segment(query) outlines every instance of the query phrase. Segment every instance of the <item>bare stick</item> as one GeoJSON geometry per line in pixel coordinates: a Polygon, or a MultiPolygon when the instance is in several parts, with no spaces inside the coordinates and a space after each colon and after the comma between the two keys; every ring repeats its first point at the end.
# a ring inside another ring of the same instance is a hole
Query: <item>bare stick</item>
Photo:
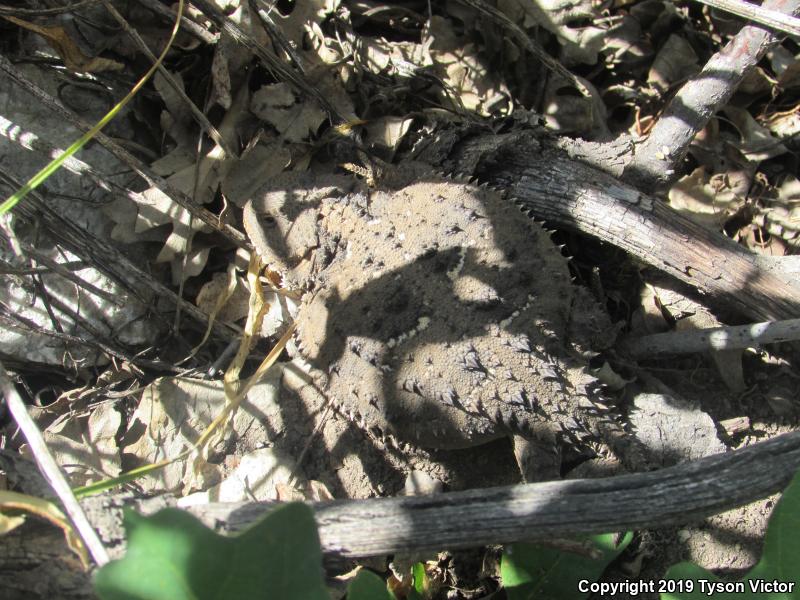
{"type": "Polygon", "coordinates": [[[64,6],[46,9],[30,9],[6,6],[4,5],[0,6],[0,16],[16,16],[29,18],[39,16],[46,16],[57,15],[70,12],[96,4],[102,0],[84,0],[64,6]]]}
{"type": "MultiPolygon", "coordinates": [[[[624,179],[642,189],[651,189],[655,186],[669,183],[678,177],[677,166],[684,158],[695,135],[704,128],[716,111],[727,103],[744,77],[778,40],[773,34],[757,25],[749,25],[742,28],[732,40],[709,60],[698,75],[690,79],[678,92],[668,105],[645,141],[637,146],[634,158],[624,171],[624,179]]],[[[799,0],[766,0],[764,7],[787,14],[793,13],[800,5],[799,0]]]]}
{"type": "Polygon", "coordinates": [[[109,561],[108,553],[93,528],[71,490],[70,486],[60,468],[53,458],[48,449],[40,431],[29,415],[23,401],[12,384],[4,366],[0,362],[0,389],[3,393],[9,410],[23,434],[43,475],[59,498],[66,512],[85,544],[97,565],[102,566],[109,561]]]}
{"type": "Polygon", "coordinates": [[[764,267],[764,262],[756,255],[723,235],[707,229],[655,199],[597,170],[570,159],[533,131],[522,131],[513,134],[472,136],[458,144],[443,165],[447,172],[468,173],[506,192],[520,204],[527,213],[552,225],[586,233],[614,245],[711,297],[715,302],[757,321],[793,319],[800,315],[800,288],[795,279],[791,281],[764,267]]]}
{"type": "MultiPolygon", "coordinates": [[[[329,557],[361,557],[430,550],[455,549],[526,540],[549,540],[584,533],[596,533],[693,523],[703,518],[768,496],[783,489],[800,465],[800,432],[793,432],[750,447],[653,472],[591,480],[559,481],[421,496],[312,504],[324,553],[329,557]]],[[[52,597],[63,597],[63,581],[68,581],[76,592],[68,598],[90,598],[87,574],[55,569],[61,544],[51,529],[37,535],[29,529],[10,533],[8,543],[0,546],[0,584],[14,583],[21,590],[32,584],[19,581],[18,573],[31,573],[31,564],[46,564],[45,580],[36,580],[36,586],[60,592],[52,597]]],[[[123,507],[149,513],[176,504],[177,499],[164,496],[136,501],[125,495],[88,498],[82,502],[115,557],[122,556],[125,538],[121,525],[123,507]]],[[[223,533],[240,531],[264,515],[274,503],[214,503],[186,508],[207,525],[223,533]]]]}
{"type": "Polygon", "coordinates": [[[780,12],[741,0],[696,0],[699,2],[744,18],[772,29],[800,37],[800,19],[780,12]]]}
{"type": "Polygon", "coordinates": [[[634,358],[644,358],[670,354],[685,354],[698,352],[740,349],[771,343],[800,340],[800,318],[781,321],[756,323],[739,326],[709,328],[663,333],[625,339],[619,348],[634,358]]]}

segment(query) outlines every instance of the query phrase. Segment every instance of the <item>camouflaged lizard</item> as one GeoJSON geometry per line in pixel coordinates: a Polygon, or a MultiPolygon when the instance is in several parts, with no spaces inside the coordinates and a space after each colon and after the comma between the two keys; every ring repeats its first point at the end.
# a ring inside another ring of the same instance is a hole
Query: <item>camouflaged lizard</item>
{"type": "Polygon", "coordinates": [[[522,471],[527,480],[558,476],[558,442],[602,441],[619,450],[629,438],[601,401],[598,382],[588,374],[571,339],[587,339],[609,322],[584,291],[571,283],[567,263],[546,232],[501,195],[489,189],[409,168],[398,172],[377,191],[362,187],[354,178],[333,175],[283,174],[258,191],[244,208],[243,224],[255,248],[272,268],[282,274],[285,287],[304,290],[297,318],[296,349],[311,364],[315,385],[343,413],[377,438],[397,440],[425,448],[451,449],[481,444],[501,436],[511,436],[522,471]]]}

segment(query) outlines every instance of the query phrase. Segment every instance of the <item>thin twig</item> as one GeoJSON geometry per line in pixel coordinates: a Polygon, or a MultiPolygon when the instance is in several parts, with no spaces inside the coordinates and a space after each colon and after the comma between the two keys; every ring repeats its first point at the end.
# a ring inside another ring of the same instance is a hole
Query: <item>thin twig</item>
{"type": "MultiPolygon", "coordinates": [[[[180,98],[198,123],[211,139],[221,147],[227,156],[233,158],[237,156],[236,152],[228,143],[217,129],[210,122],[206,116],[187,95],[183,88],[173,75],[159,62],[158,67],[158,73],[164,78],[166,82],[180,98]]],[[[127,20],[117,11],[109,0],[103,0],[104,5],[111,14],[134,41],[137,46],[150,61],[157,62],[157,57],[151,51],[145,42],[135,29],[131,27],[127,20]]]]}
{"type": "MultiPolygon", "coordinates": [[[[81,278],[64,266],[46,255],[29,244],[22,242],[22,246],[24,253],[30,256],[38,262],[47,267],[47,271],[58,274],[65,279],[84,289],[89,293],[98,297],[118,307],[124,306],[125,301],[117,296],[100,288],[81,278]]],[[[76,268],[85,268],[85,264],[76,268]]]]}
{"type": "Polygon", "coordinates": [[[5,16],[32,17],[58,15],[74,11],[81,8],[85,8],[92,5],[100,3],[101,0],[83,0],[78,2],[60,7],[56,7],[47,9],[31,9],[7,6],[8,5],[0,5],[0,16],[5,16]]]}
{"type": "Polygon", "coordinates": [[[0,386],[9,410],[23,434],[43,475],[59,498],[66,512],[97,565],[101,566],[109,562],[109,555],[87,518],[83,510],[74,495],[62,471],[50,453],[40,431],[29,415],[22,399],[16,391],[2,363],[0,361],[0,386]]]}
{"type": "Polygon", "coordinates": [[[800,19],[790,15],[741,0],[695,0],[707,5],[744,18],[772,29],[800,37],[800,19]]]}
{"type": "MultiPolygon", "coordinates": [[[[211,33],[183,14],[181,18],[181,29],[190,33],[203,42],[209,44],[217,44],[219,36],[211,33]]],[[[174,22],[176,16],[175,11],[170,9],[167,5],[163,4],[158,0],[137,0],[141,5],[166,18],[167,21],[174,22]]]]}
{"type": "MultiPolygon", "coordinates": [[[[218,217],[203,207],[198,205],[185,194],[173,186],[144,163],[102,132],[98,132],[94,139],[119,160],[128,166],[147,182],[149,186],[157,188],[177,204],[195,216],[215,231],[222,235],[235,246],[251,252],[251,247],[244,234],[229,225],[222,223],[218,217]]],[[[17,84],[35,97],[51,110],[81,130],[88,131],[93,127],[62,106],[53,97],[22,74],[7,58],[0,54],[0,70],[4,71],[17,84]]]]}

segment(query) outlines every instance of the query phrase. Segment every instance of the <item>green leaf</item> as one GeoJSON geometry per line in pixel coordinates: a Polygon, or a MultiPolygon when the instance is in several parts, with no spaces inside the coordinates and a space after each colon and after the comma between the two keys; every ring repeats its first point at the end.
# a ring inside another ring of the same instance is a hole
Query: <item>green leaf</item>
{"type": "Polygon", "coordinates": [[[534,544],[522,543],[514,544],[504,550],[501,562],[501,578],[509,600],[549,600],[585,597],[589,594],[580,594],[578,584],[582,579],[590,583],[596,581],[609,563],[625,548],[633,537],[629,532],[618,546],[613,545],[616,534],[605,534],[586,538],[595,545],[603,557],[598,560],[534,544]]]}
{"type": "Polygon", "coordinates": [[[375,574],[367,570],[362,569],[348,587],[347,600],[395,600],[387,588],[385,581],[375,574]]]}
{"type": "Polygon", "coordinates": [[[102,600],[219,600],[248,599],[293,600],[299,598],[311,600],[327,600],[329,596],[324,585],[321,548],[312,511],[300,502],[278,507],[240,534],[230,537],[219,535],[204,526],[192,515],[177,509],[165,509],[147,518],[127,510],[124,519],[128,542],[125,558],[110,563],[100,569],[95,579],[95,590],[102,600]]]}
{"type": "Polygon", "coordinates": [[[709,591],[729,599],[753,599],[768,598],[772,600],[800,599],[800,584],[797,579],[800,574],[800,472],[797,473],[776,505],[770,518],[760,562],[740,580],[724,583],[711,573],[692,563],[682,563],[672,566],[667,573],[665,579],[675,581],[672,593],[661,593],[661,600],[689,600],[709,597],[709,591]],[[777,581],[782,587],[778,590],[759,588],[760,581],[770,584],[777,581]],[[723,592],[722,585],[727,585],[723,592]]]}
{"type": "Polygon", "coordinates": [[[417,562],[412,566],[413,588],[414,595],[410,597],[409,600],[415,600],[414,596],[418,598],[430,598],[432,595],[431,588],[431,584],[423,563],[417,562]]]}

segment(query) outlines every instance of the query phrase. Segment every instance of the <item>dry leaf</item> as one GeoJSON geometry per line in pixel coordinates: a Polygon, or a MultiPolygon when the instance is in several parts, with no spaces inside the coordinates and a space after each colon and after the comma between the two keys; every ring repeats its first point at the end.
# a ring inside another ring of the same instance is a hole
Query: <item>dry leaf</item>
{"type": "Polygon", "coordinates": [[[124,69],[124,65],[113,60],[99,57],[87,57],[70,38],[64,28],[57,26],[42,26],[11,16],[3,16],[8,20],[45,38],[50,45],[59,55],[67,69],[77,72],[83,72],[87,73],[109,71],[119,71],[124,69]]]}
{"type": "Polygon", "coordinates": [[[740,142],[734,145],[744,156],[749,161],[756,164],[786,153],[786,147],[775,138],[768,129],[758,124],[748,111],[728,105],[723,110],[724,114],[731,120],[738,130],[740,137],[740,142]]]}

